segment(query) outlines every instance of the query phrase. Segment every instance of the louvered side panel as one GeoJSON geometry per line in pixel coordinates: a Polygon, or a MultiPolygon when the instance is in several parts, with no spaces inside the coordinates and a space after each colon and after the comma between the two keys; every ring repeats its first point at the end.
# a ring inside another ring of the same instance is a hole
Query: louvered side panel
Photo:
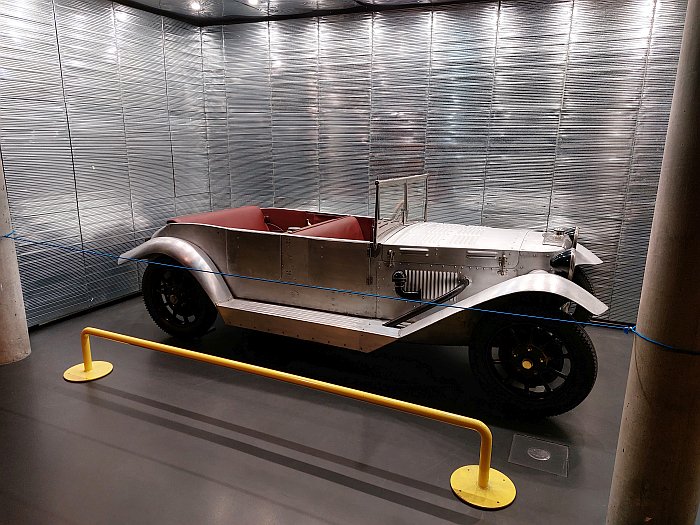
{"type": "MultiPolygon", "coordinates": [[[[55,28],[53,8],[50,0],[20,0],[0,3],[0,143],[13,227],[25,237],[48,239],[80,249],[82,245],[76,190],[55,28]]],[[[58,249],[20,244],[16,246],[28,323],[32,325],[80,310],[87,304],[84,261],[80,254],[68,254],[58,249]]]]}
{"type": "Polygon", "coordinates": [[[431,301],[455,289],[458,285],[459,274],[455,272],[415,270],[407,270],[406,273],[407,280],[406,285],[406,290],[416,291],[420,290],[422,300],[431,301]]]}

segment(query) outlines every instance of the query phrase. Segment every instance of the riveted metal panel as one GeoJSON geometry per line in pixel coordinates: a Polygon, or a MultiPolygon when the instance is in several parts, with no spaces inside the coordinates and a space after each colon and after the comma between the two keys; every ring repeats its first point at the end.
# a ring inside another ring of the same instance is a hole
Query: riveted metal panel
{"type": "MultiPolygon", "coordinates": [[[[315,238],[298,235],[282,235],[282,274],[283,280],[302,284],[370,293],[375,291],[372,263],[369,254],[369,243],[365,242],[315,238]]],[[[288,287],[281,301],[279,297],[275,301],[302,307],[368,317],[374,317],[376,310],[376,298],[309,288],[288,287]]]]}

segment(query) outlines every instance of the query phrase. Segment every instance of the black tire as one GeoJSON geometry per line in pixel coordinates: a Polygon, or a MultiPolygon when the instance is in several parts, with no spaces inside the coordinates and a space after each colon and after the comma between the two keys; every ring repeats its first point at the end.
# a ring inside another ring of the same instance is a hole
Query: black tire
{"type": "MultiPolygon", "coordinates": [[[[558,415],[573,409],[585,399],[593,387],[597,376],[597,358],[592,342],[584,330],[576,324],[547,320],[497,314],[486,314],[475,327],[469,349],[470,363],[475,376],[481,387],[499,407],[530,417],[544,417],[558,415]]],[[[568,318],[558,310],[519,307],[502,310],[550,318],[568,318]]]]}
{"type": "MultiPolygon", "coordinates": [[[[568,302],[563,305],[563,310],[573,317],[574,320],[582,322],[587,322],[591,320],[592,315],[589,311],[573,302],[568,302]]],[[[579,286],[591,294],[595,296],[594,289],[586,272],[581,267],[577,267],[574,272],[572,281],[579,286]]]]}
{"type": "MultiPolygon", "coordinates": [[[[163,330],[173,336],[185,339],[200,337],[210,329],[217,317],[217,310],[190,271],[156,264],[149,264],[144,272],[142,280],[142,289],[143,297],[146,308],[154,322],[163,330]]],[[[154,261],[158,263],[180,265],[177,261],[165,256],[161,256],[154,261]]]]}

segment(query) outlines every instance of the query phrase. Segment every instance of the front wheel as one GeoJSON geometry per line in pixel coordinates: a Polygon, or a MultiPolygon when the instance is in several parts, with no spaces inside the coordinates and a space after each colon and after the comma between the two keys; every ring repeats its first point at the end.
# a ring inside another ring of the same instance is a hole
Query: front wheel
{"type": "MultiPolygon", "coordinates": [[[[510,410],[532,417],[554,416],[573,409],[585,399],[592,389],[597,375],[597,358],[592,342],[584,330],[576,324],[535,318],[494,314],[490,314],[483,317],[475,328],[469,350],[470,361],[474,374],[483,390],[499,404],[510,410]]],[[[511,312],[540,317],[572,319],[555,310],[515,308],[511,312]]]]}
{"type": "Polygon", "coordinates": [[[160,265],[163,264],[179,266],[178,262],[168,257],[162,256],[153,261],[160,264],[149,264],[144,272],[142,280],[142,290],[144,302],[147,310],[154,321],[162,330],[176,337],[185,338],[194,338],[205,334],[216,320],[217,310],[190,271],[183,269],[160,265]]]}

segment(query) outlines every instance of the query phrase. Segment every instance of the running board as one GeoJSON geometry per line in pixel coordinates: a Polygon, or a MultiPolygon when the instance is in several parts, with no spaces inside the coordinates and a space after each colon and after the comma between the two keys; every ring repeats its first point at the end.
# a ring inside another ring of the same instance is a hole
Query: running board
{"type": "Polygon", "coordinates": [[[370,319],[295,307],[238,299],[233,299],[216,305],[226,324],[331,345],[367,352],[371,352],[400,338],[400,329],[384,326],[385,320],[370,319]]]}

